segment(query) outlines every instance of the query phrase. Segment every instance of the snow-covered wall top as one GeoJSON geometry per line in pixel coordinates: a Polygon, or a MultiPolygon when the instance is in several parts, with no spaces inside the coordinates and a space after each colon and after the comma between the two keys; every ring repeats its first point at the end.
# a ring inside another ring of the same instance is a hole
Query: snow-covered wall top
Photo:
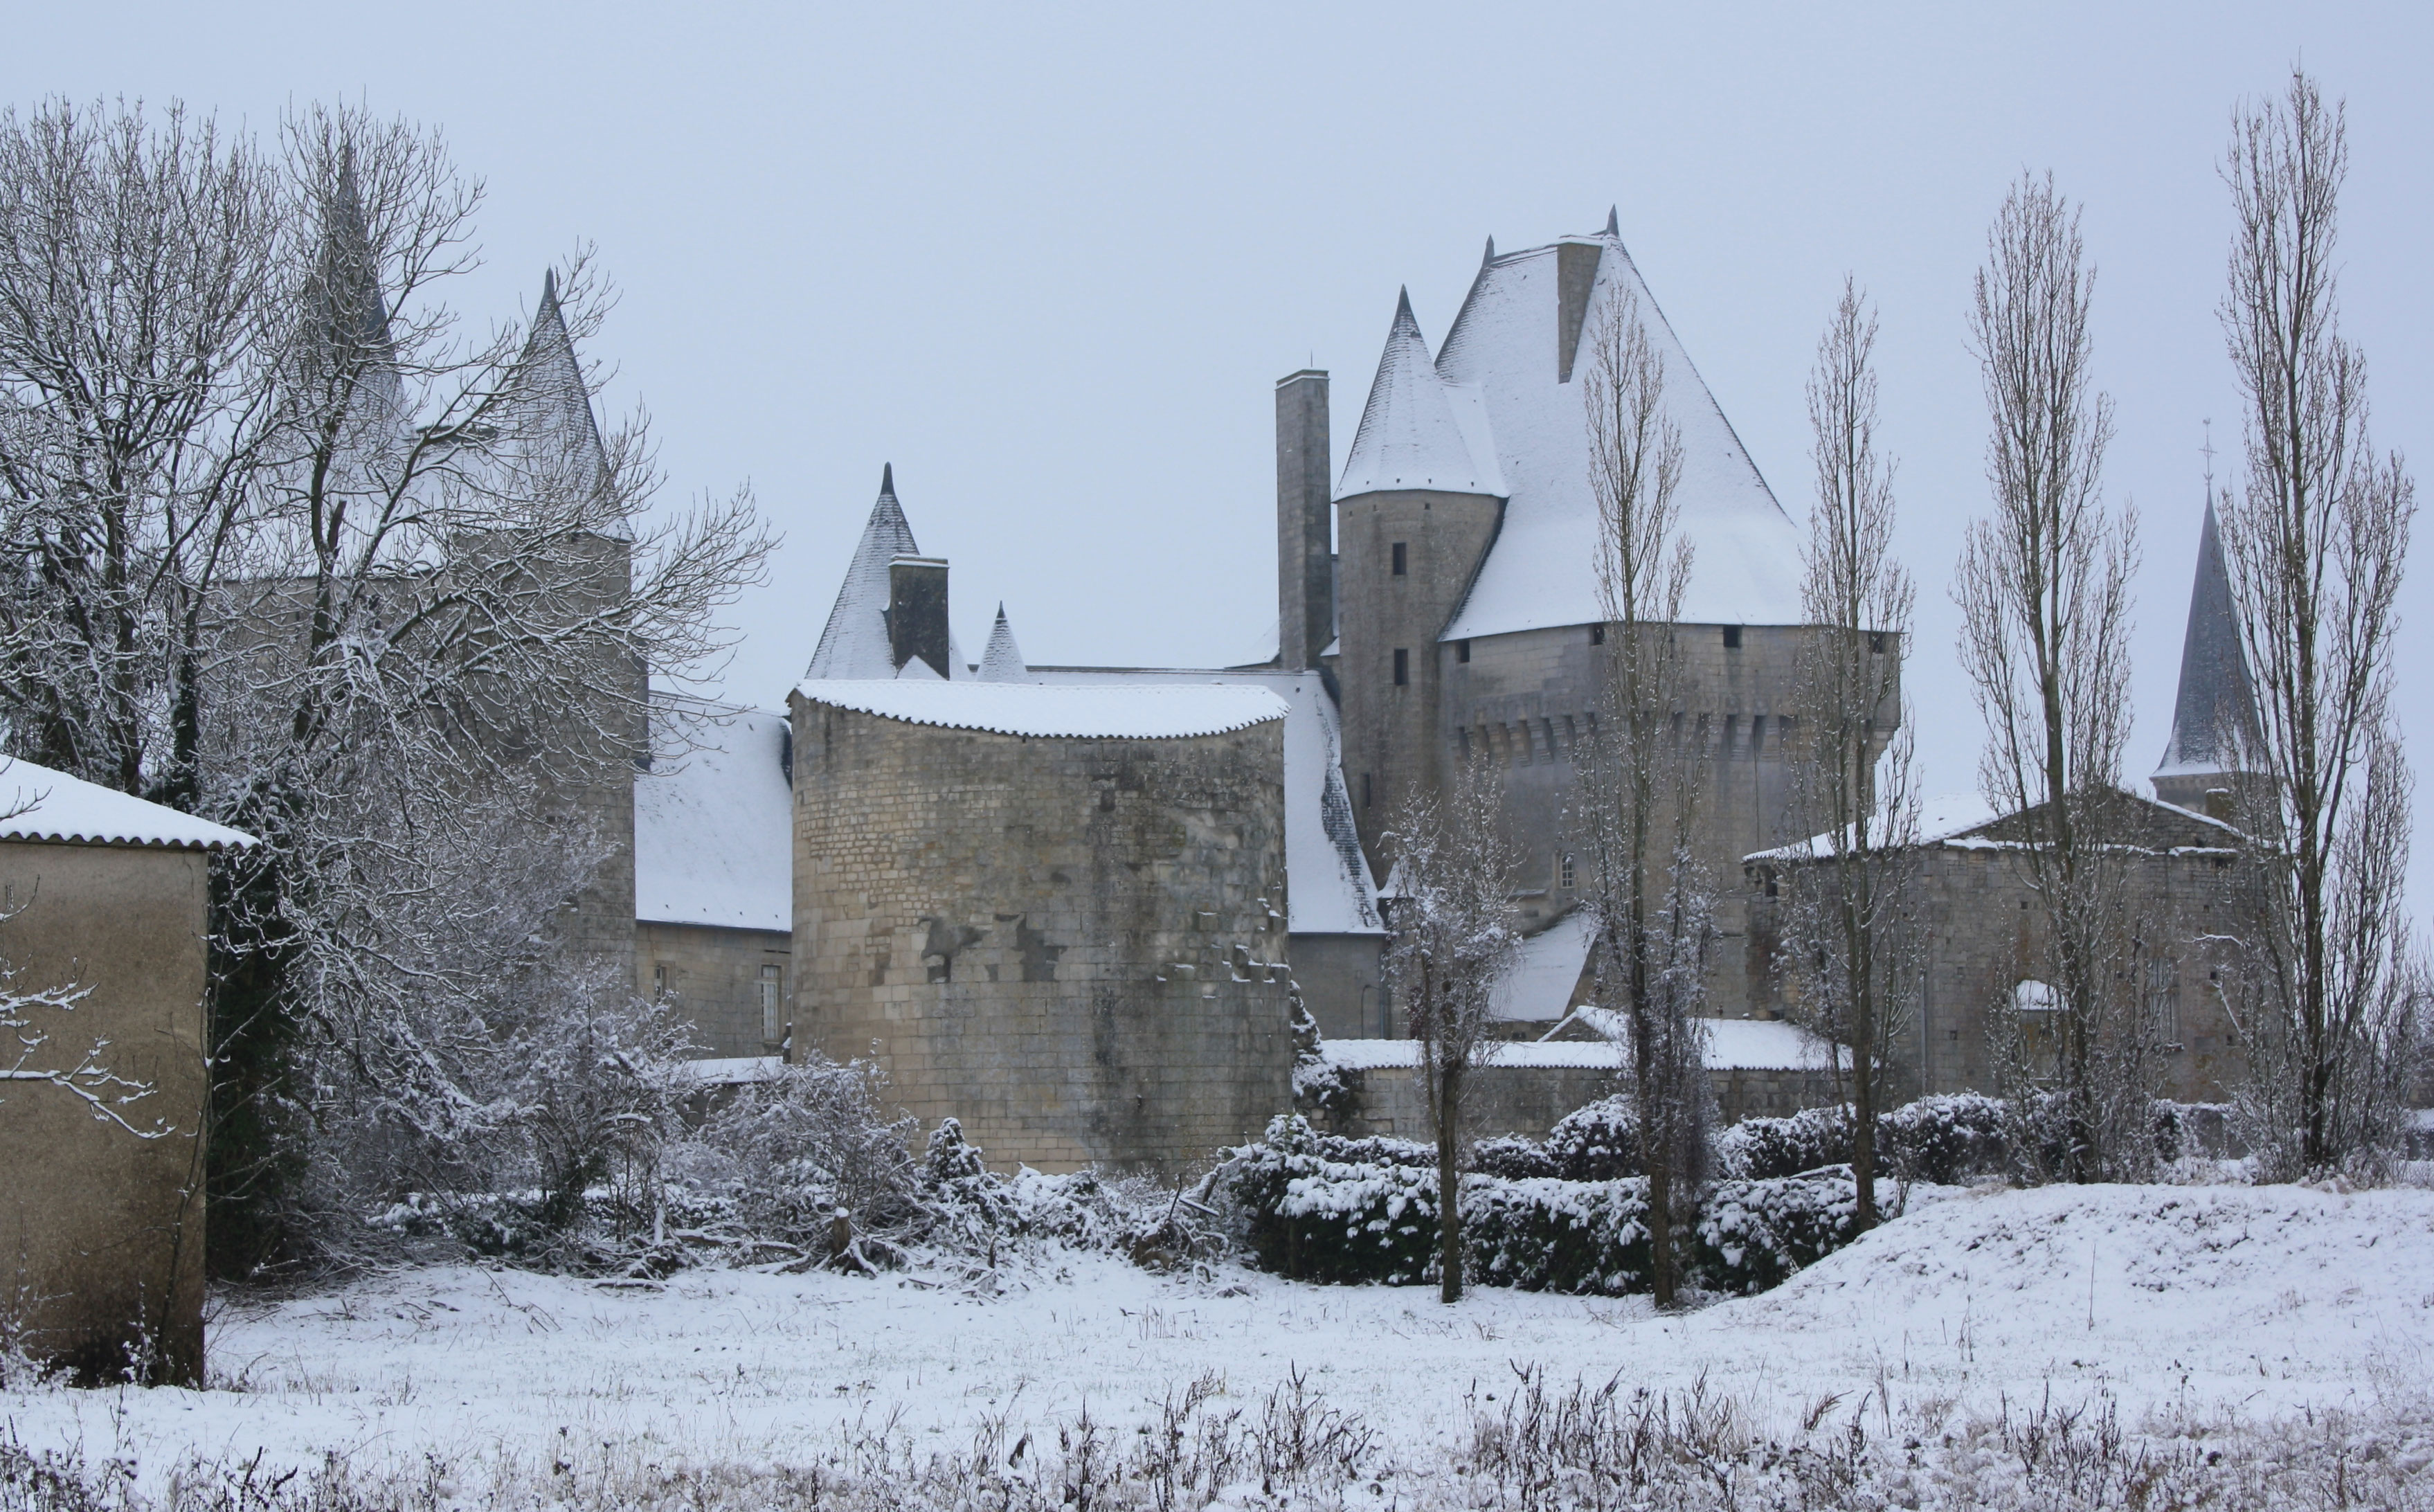
{"type": "MultiPolygon", "coordinates": [[[[1597,506],[1589,476],[1584,395],[1592,378],[1597,315],[1626,292],[1635,298],[1664,369],[1666,409],[1681,434],[1684,468],[1677,493],[1681,533],[1693,546],[1693,571],[1681,618],[1689,623],[1783,625],[1799,623],[1800,538],[1648,292],[1617,234],[1567,239],[1597,249],[1598,262],[1571,379],[1563,382],[1559,369],[1558,246],[1493,257],[1483,265],[1433,364],[1457,429],[1485,432],[1474,447],[1492,447],[1497,487],[1509,500],[1501,528],[1466,601],[1443,635],[1448,640],[1595,622],[1603,618],[1595,580],[1597,506]],[[1483,405],[1483,417],[1472,418],[1465,405],[1483,405]]],[[[1356,478],[1348,469],[1341,497],[1378,484],[1368,471],[1356,478]]]]}
{"type": "Polygon", "coordinates": [[[784,931],[792,929],[791,795],[782,765],[788,731],[785,714],[685,701],[658,700],[653,708],[653,765],[635,780],[635,889],[637,919],[647,921],[784,931]]]}
{"type": "Polygon", "coordinates": [[[1265,688],[1287,704],[1284,756],[1289,931],[1295,934],[1379,935],[1384,932],[1368,865],[1361,846],[1342,770],[1340,724],[1335,707],[1316,672],[1242,671],[1215,672],[1161,669],[1035,668],[1028,674],[1044,682],[1072,686],[1160,685],[1205,687],[1212,680],[1244,688],[1265,688]]]}
{"type": "Polygon", "coordinates": [[[808,700],[912,723],[1024,736],[1096,738],[1185,738],[1226,732],[1286,717],[1287,705],[1265,688],[1224,685],[1051,686],[1037,684],[897,680],[805,680],[797,690],[808,700]]]}
{"type": "Polygon", "coordinates": [[[25,760],[0,761],[0,840],[122,845],[209,850],[248,848],[260,843],[250,834],[159,805],[25,760]]]}

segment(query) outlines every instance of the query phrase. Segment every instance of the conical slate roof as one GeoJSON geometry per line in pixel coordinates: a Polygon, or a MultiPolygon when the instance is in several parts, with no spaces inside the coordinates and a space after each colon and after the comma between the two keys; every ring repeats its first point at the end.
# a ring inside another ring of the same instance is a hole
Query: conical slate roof
{"type": "Polygon", "coordinates": [[[1028,680],[1028,669],[1018,645],[1003,603],[1001,604],[977,673],[978,680],[985,682],[1017,682],[1028,680]]]}
{"type": "Polygon", "coordinates": [[[2216,509],[2210,498],[2204,514],[2187,618],[2172,729],[2156,778],[2233,773],[2244,769],[2240,754],[2257,740],[2258,715],[2221,548],[2216,509]]]}
{"type": "Polygon", "coordinates": [[[1604,232],[1485,259],[1433,365],[1459,420],[1465,394],[1478,395],[1481,435],[1472,449],[1511,486],[1494,489],[1509,502],[1496,541],[1444,637],[1449,641],[1532,628],[1593,623],[1603,618],[1595,578],[1598,510],[1589,472],[1584,397],[1593,374],[1594,322],[1620,301],[1635,301],[1664,369],[1666,412],[1680,431],[1685,461],[1677,494],[1681,534],[1693,547],[1692,576],[1681,616],[1688,623],[1785,625],[1800,620],[1801,535],[1771,491],[1648,290],[1619,237],[1619,218],[1612,215],[1604,232]]]}
{"type": "MultiPolygon", "coordinates": [[[[526,464],[538,474],[535,483],[599,495],[608,484],[608,460],[592,409],[590,391],[561,312],[554,270],[548,270],[518,372],[526,464]]],[[[620,513],[606,525],[618,539],[632,539],[629,523],[620,513]]]]}
{"type": "Polygon", "coordinates": [[[845,578],[807,671],[806,679],[893,679],[897,674],[885,615],[890,600],[890,563],[897,558],[921,555],[893,489],[892,463],[884,468],[880,493],[848,565],[845,578]]]}
{"type": "Polygon", "coordinates": [[[1457,420],[1453,400],[1432,361],[1405,291],[1400,294],[1394,320],[1337,492],[1339,497],[1396,489],[1431,489],[1456,492],[1500,493],[1491,468],[1482,467],[1457,420]]]}
{"type": "Polygon", "coordinates": [[[314,313],[330,371],[356,374],[375,404],[357,419],[381,425],[403,422],[403,382],[395,365],[395,345],[380,280],[380,262],[362,200],[351,148],[342,152],[335,183],[326,206],[311,299],[317,307],[314,313]]]}

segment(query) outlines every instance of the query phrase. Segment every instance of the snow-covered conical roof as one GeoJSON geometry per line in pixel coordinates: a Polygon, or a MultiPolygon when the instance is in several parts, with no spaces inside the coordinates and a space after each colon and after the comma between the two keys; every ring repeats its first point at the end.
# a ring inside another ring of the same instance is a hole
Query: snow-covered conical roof
{"type": "Polygon", "coordinates": [[[1502,490],[1492,464],[1493,446],[1480,449],[1492,460],[1483,463],[1457,417],[1457,403],[1477,416],[1476,395],[1452,396],[1431,359],[1405,290],[1399,295],[1397,308],[1337,491],[1339,499],[1385,490],[1428,489],[1457,492],[1500,494],[1502,490]]]}
{"type": "MultiPolygon", "coordinates": [[[[591,406],[591,395],[561,311],[554,270],[548,269],[516,378],[525,413],[527,463],[541,471],[550,483],[598,494],[608,483],[608,455],[591,406]],[[548,476],[562,471],[564,477],[548,476]]],[[[621,511],[604,524],[618,539],[632,540],[630,527],[621,511]]]]}
{"type": "Polygon", "coordinates": [[[883,468],[881,489],[805,676],[809,679],[892,679],[897,673],[885,614],[890,602],[890,563],[899,558],[921,556],[894,490],[891,462],[883,468]]]}
{"type": "Polygon", "coordinates": [[[1677,495],[1681,533],[1693,544],[1693,570],[1682,617],[1692,624],[1798,624],[1802,541],[1798,529],[1774,498],[1649,292],[1610,218],[1606,232],[1485,259],[1433,365],[1459,418],[1461,395],[1475,393],[1482,407],[1483,455],[1503,480],[1495,490],[1509,500],[1500,532],[1463,606],[1444,633],[1448,640],[1602,620],[1595,575],[1598,509],[1589,476],[1584,400],[1596,315],[1628,295],[1635,300],[1664,368],[1667,411],[1681,432],[1685,466],[1677,495]],[[1591,272],[1586,298],[1565,299],[1562,270],[1580,270],[1585,253],[1591,272]],[[1567,350],[1580,359],[1564,372],[1567,350]]]}
{"type": "Polygon", "coordinates": [[[1028,669],[1018,645],[1003,603],[1001,604],[977,673],[978,680],[985,682],[1017,682],[1028,680],[1028,669]]]}
{"type": "Polygon", "coordinates": [[[370,410],[356,418],[377,424],[403,424],[405,411],[403,378],[396,367],[394,339],[380,280],[380,260],[363,205],[351,148],[342,149],[335,184],[326,204],[312,293],[320,340],[326,345],[334,370],[354,375],[374,403],[370,410]]]}
{"type": "Polygon", "coordinates": [[[2220,539],[2216,509],[2210,498],[2204,512],[2185,631],[2171,732],[2155,777],[2172,777],[2241,771],[2243,749],[2252,748],[2257,737],[2258,715],[2220,539]]]}

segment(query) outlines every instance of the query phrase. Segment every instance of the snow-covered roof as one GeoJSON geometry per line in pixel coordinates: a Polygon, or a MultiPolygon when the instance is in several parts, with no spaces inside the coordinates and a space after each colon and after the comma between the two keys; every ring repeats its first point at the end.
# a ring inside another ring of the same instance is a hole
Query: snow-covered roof
{"type": "Polygon", "coordinates": [[[1221,684],[1078,687],[1019,683],[889,680],[805,680],[797,690],[808,700],[912,723],[1024,736],[1099,738],[1185,738],[1226,732],[1286,717],[1286,704],[1265,688],[1221,684]]]}
{"type": "Polygon", "coordinates": [[[1004,607],[1001,602],[983,658],[977,669],[977,679],[984,682],[1012,682],[1028,680],[1027,668],[1013,632],[1004,607]]]}
{"type": "MultiPolygon", "coordinates": [[[[882,486],[804,678],[854,679],[890,678],[898,675],[886,617],[891,599],[891,566],[897,559],[922,557],[894,490],[891,463],[883,465],[882,486]]],[[[965,664],[950,632],[949,643],[950,677],[962,677],[965,664]]]]}
{"type": "MultiPolygon", "coordinates": [[[[1481,456],[1481,484],[1509,499],[1501,528],[1464,604],[1443,634],[1448,640],[1602,620],[1595,577],[1597,508],[1590,480],[1584,401],[1598,313],[1626,295],[1635,298],[1665,371],[1667,411],[1681,432],[1684,468],[1677,494],[1681,533],[1694,547],[1693,569],[1681,617],[1690,623],[1777,625],[1798,623],[1801,540],[1657,307],[1611,223],[1606,232],[1485,260],[1432,366],[1443,386],[1433,401],[1407,369],[1413,352],[1426,352],[1415,326],[1406,335],[1400,312],[1371,403],[1387,394],[1379,457],[1389,436],[1429,466],[1447,465],[1463,450],[1481,456]],[[1558,285],[1564,249],[1585,249],[1595,264],[1570,379],[1559,370],[1564,303],[1558,285]],[[1437,399],[1464,441],[1457,449],[1437,419],[1437,399]],[[1412,392],[1408,426],[1394,394],[1412,392]]],[[[1390,484],[1358,439],[1338,497],[1390,484]]]]}
{"type": "Polygon", "coordinates": [[[252,835],[26,761],[0,759],[0,840],[136,846],[209,851],[249,848],[260,843],[252,835]]]}
{"type": "MultiPolygon", "coordinates": [[[[1825,1070],[1832,1048],[1789,1022],[1708,1018],[1694,1021],[1706,1032],[1706,1067],[1711,1070],[1825,1070]]],[[[1624,1046],[1614,1038],[1592,1040],[1495,1041],[1485,1062],[1490,1066],[1522,1068],[1619,1068],[1625,1063],[1624,1046]]],[[[1322,1041],[1322,1053],[1328,1063],[1348,1070],[1413,1068],[1418,1064],[1419,1042],[1413,1040],[1332,1039],[1322,1041]]],[[[1583,1019],[1606,1010],[1580,1009],[1583,1019]]]]}
{"type": "MultiPolygon", "coordinates": [[[[1992,824],[2000,815],[1979,793],[1948,795],[1921,801],[1916,843],[1936,844],[1955,839],[1992,824]]],[[[1744,862],[1792,861],[1825,859],[1839,853],[1848,839],[1849,830],[1821,833],[1782,846],[1754,852],[1744,857],[1744,862]]]]}
{"type": "MultiPolygon", "coordinates": [[[[1836,1048],[1800,1026],[1785,1021],[1704,1017],[1695,1021],[1706,1036],[1705,1065],[1711,1070],[1828,1070],[1836,1048]]],[[[1603,1035],[1618,1051],[1628,1043],[1628,1022],[1624,1015],[1612,1009],[1586,1005],[1575,1012],[1581,1022],[1603,1035]]]]}
{"type": "Polygon", "coordinates": [[[1032,668],[1030,674],[1047,683],[1084,686],[1162,684],[1204,687],[1213,680],[1240,687],[1266,689],[1286,702],[1283,775],[1285,803],[1289,931],[1295,934],[1382,935],[1383,926],[1368,865],[1361,846],[1342,769],[1340,727],[1337,711],[1317,672],[1243,671],[1212,672],[1149,669],[1032,668]]]}
{"type": "Polygon", "coordinates": [[[640,920],[781,931],[793,928],[791,794],[782,765],[788,731],[784,714],[662,698],[652,709],[652,769],[638,775],[634,785],[636,918],[640,920]]]}
{"type": "MultiPolygon", "coordinates": [[[[592,407],[591,393],[562,314],[554,270],[545,272],[543,286],[516,377],[518,404],[527,411],[523,430],[526,465],[536,470],[547,487],[565,485],[596,495],[608,486],[608,459],[592,407]]],[[[618,539],[632,540],[631,526],[620,511],[610,523],[618,539]]]]}
{"type": "Polygon", "coordinates": [[[1462,418],[1458,420],[1455,401],[1432,362],[1413,313],[1406,289],[1399,297],[1397,309],[1337,492],[1338,498],[1384,490],[1427,489],[1500,496],[1504,493],[1478,390],[1467,387],[1461,396],[1462,418]],[[1473,451],[1473,434],[1484,446],[1473,451]]]}
{"type": "Polygon", "coordinates": [[[1506,971],[1499,978],[1491,990],[1490,1018],[1499,1021],[1552,1022],[1566,1017],[1594,939],[1593,919],[1586,910],[1575,910],[1540,933],[1522,941],[1506,971]]]}

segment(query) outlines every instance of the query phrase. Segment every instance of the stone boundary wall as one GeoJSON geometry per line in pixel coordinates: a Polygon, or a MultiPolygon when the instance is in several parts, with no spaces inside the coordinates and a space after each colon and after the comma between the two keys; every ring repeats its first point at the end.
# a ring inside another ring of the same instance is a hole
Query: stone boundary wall
{"type": "Polygon", "coordinates": [[[1168,739],[1010,735],[911,723],[819,703],[798,692],[792,700],[795,735],[795,1018],[798,1040],[838,1059],[874,1057],[888,1073],[896,1100],[927,1125],[953,1116],[995,1166],[1183,1169],[1256,1134],[1291,1101],[1281,718],[1218,735],[1168,739]]]}
{"type": "MultiPolygon", "coordinates": [[[[1564,1116],[1589,1103],[1625,1090],[1618,1072],[1604,1066],[1487,1066],[1473,1071],[1466,1132],[1471,1139],[1511,1135],[1542,1139],[1564,1116]]],[[[1352,1112],[1337,1125],[1343,1133],[1427,1141],[1433,1138],[1424,1091],[1413,1067],[1338,1069],[1352,1096],[1352,1112]]],[[[1719,1069],[1710,1072],[1720,1124],[1728,1125],[1749,1117],[1780,1116],[1836,1101],[1831,1075],[1822,1071],[1719,1069]]],[[[1317,1109],[1305,1108],[1304,1113],[1318,1122],[1317,1109]]]]}

